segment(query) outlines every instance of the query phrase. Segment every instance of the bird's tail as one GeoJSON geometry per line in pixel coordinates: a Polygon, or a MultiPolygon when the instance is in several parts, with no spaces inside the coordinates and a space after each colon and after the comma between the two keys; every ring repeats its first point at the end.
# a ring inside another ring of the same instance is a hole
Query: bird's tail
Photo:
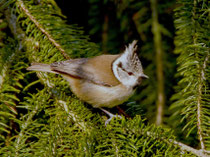
{"type": "Polygon", "coordinates": [[[49,64],[37,63],[32,63],[30,67],[27,68],[27,70],[34,71],[48,72],[53,73],[57,73],[53,71],[52,71],[49,64]]]}

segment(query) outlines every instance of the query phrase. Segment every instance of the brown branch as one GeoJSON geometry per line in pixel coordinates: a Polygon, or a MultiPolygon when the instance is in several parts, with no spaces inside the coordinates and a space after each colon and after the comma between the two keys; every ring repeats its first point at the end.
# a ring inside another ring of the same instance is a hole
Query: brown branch
{"type": "Polygon", "coordinates": [[[150,0],[151,4],[152,14],[152,30],[154,37],[154,42],[156,53],[156,60],[157,68],[156,72],[157,78],[158,94],[157,105],[157,109],[156,124],[159,125],[162,123],[163,119],[164,106],[165,102],[164,84],[163,64],[162,62],[163,62],[162,56],[163,54],[163,50],[161,45],[162,45],[161,41],[162,41],[160,28],[158,20],[157,4],[157,0],[150,0]]]}
{"type": "Polygon", "coordinates": [[[20,0],[18,0],[17,3],[18,5],[30,19],[38,28],[41,32],[45,34],[50,41],[63,55],[66,59],[70,59],[70,58],[63,48],[62,49],[61,45],[56,42],[53,38],[43,27],[35,18],[36,17],[32,16],[28,9],[25,7],[24,3],[20,0]]]}

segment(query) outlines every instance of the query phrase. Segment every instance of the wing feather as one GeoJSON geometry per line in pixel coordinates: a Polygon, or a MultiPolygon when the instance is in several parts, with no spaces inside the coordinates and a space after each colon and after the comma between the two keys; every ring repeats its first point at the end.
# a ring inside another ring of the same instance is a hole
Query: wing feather
{"type": "Polygon", "coordinates": [[[102,55],[93,58],[89,58],[73,59],[65,61],[57,62],[51,64],[50,66],[52,71],[62,74],[71,75],[69,76],[77,78],[81,79],[84,79],[93,83],[102,85],[107,86],[114,86],[119,84],[120,82],[117,80],[112,71],[112,62],[119,56],[117,55],[102,55]]]}
{"type": "Polygon", "coordinates": [[[84,78],[83,73],[80,69],[85,62],[87,62],[88,59],[86,58],[82,58],[80,59],[74,59],[58,62],[52,63],[50,66],[52,71],[54,71],[61,74],[66,74],[76,78],[84,78]]]}

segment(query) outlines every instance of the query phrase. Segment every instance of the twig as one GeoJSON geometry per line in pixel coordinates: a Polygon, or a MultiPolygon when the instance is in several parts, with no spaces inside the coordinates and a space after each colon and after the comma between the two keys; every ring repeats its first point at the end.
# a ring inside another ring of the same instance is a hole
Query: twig
{"type": "MultiPolygon", "coordinates": [[[[197,103],[197,126],[199,139],[201,147],[201,149],[204,153],[205,149],[205,147],[203,139],[203,132],[202,128],[201,124],[202,126],[201,115],[201,109],[202,107],[201,102],[202,96],[201,98],[202,94],[202,82],[204,81],[202,77],[203,73],[202,75],[202,69],[200,74],[199,72],[198,92],[197,103]]],[[[196,14],[197,0],[194,0],[194,5],[192,15],[193,13],[192,19],[195,29],[196,27],[196,17],[197,19],[196,14]]],[[[197,43],[197,36],[195,33],[193,36],[193,44],[196,45],[197,43]]],[[[201,68],[198,66],[197,64],[197,68],[201,68]]],[[[197,49],[193,50],[196,51],[196,50],[197,49]]],[[[204,62],[205,64],[205,61],[204,62]]]]}
{"type": "Polygon", "coordinates": [[[207,62],[209,58],[209,52],[208,50],[207,56],[205,58],[201,72],[201,74],[202,80],[206,80],[205,76],[205,72],[203,71],[205,71],[207,62]]]}
{"type": "MultiPolygon", "coordinates": [[[[203,151],[202,149],[198,150],[191,147],[187,145],[172,139],[169,139],[167,140],[163,138],[160,138],[167,143],[171,143],[178,146],[180,149],[191,153],[200,157],[210,157],[210,151],[206,151],[206,150],[203,151]]],[[[147,136],[152,137],[153,134],[154,136],[154,133],[152,133],[149,131],[146,132],[147,136]]]]}
{"type": "Polygon", "coordinates": [[[209,55],[207,53],[207,55],[204,61],[203,66],[201,70],[200,83],[199,82],[198,93],[197,108],[197,121],[198,131],[199,139],[201,147],[202,150],[205,151],[205,147],[203,139],[203,134],[202,136],[203,131],[201,125],[202,124],[201,119],[201,103],[202,87],[203,87],[202,83],[205,79],[205,74],[204,72],[206,67],[206,63],[208,60],[209,55]]]}
{"type": "Polygon", "coordinates": [[[0,79],[0,90],[3,85],[5,76],[6,76],[7,66],[5,65],[2,70],[1,72],[0,79]]]}
{"type": "Polygon", "coordinates": [[[184,144],[180,142],[178,142],[174,140],[169,139],[169,141],[176,145],[177,145],[183,150],[187,150],[185,151],[191,152],[191,153],[201,157],[210,157],[210,154],[209,156],[210,152],[209,151],[203,150],[202,149],[198,150],[184,144]]]}
{"type": "Polygon", "coordinates": [[[19,152],[20,148],[19,146],[26,141],[23,140],[23,136],[26,134],[25,131],[31,123],[32,119],[36,113],[37,113],[40,108],[40,104],[36,104],[36,106],[34,108],[30,113],[26,121],[20,125],[21,130],[17,137],[15,141],[15,147],[14,145],[15,149],[15,157],[18,157],[19,156],[19,152]]]}
{"type": "MultiPolygon", "coordinates": [[[[75,123],[75,125],[77,125],[80,129],[85,130],[88,128],[86,123],[83,121],[78,121],[78,114],[77,116],[74,112],[70,111],[66,101],[62,100],[58,100],[59,105],[63,108],[64,111],[68,114],[70,118],[72,118],[75,123]]],[[[69,121],[69,119],[66,120],[69,121]]]]}
{"type": "Polygon", "coordinates": [[[198,130],[199,140],[201,145],[201,149],[204,150],[205,150],[205,147],[202,134],[203,130],[202,132],[201,122],[202,124],[201,119],[201,101],[202,97],[201,99],[202,91],[202,86],[201,81],[198,88],[198,92],[197,107],[197,122],[198,130]]]}
{"type": "Polygon", "coordinates": [[[36,17],[32,16],[28,9],[25,7],[24,3],[20,0],[18,0],[17,3],[19,6],[25,13],[36,26],[40,29],[42,33],[44,33],[56,48],[60,51],[61,51],[61,52],[66,59],[70,59],[70,58],[65,51],[61,46],[61,45],[56,42],[53,38],[43,27],[35,18],[36,17]]]}

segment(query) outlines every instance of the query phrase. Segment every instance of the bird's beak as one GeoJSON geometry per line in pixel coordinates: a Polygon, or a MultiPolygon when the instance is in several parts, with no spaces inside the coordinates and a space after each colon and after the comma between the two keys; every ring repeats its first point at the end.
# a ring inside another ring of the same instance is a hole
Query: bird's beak
{"type": "Polygon", "coordinates": [[[143,74],[141,74],[138,79],[138,85],[141,84],[142,80],[144,79],[148,79],[149,77],[147,75],[143,74]]]}
{"type": "Polygon", "coordinates": [[[139,76],[144,79],[148,79],[150,77],[146,76],[148,75],[142,74],[139,76]]]}

